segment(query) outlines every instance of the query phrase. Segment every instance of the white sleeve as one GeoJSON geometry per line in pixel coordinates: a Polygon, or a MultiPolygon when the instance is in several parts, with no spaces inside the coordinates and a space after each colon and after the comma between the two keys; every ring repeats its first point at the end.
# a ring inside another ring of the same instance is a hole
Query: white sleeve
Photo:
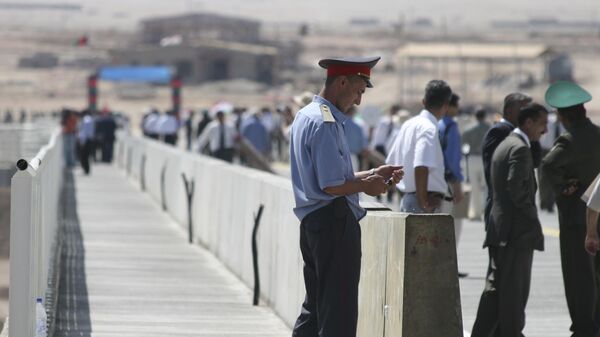
{"type": "Polygon", "coordinates": [[[589,200],[587,200],[587,207],[597,212],[600,212],[600,173],[596,178],[590,189],[594,186],[589,195],[589,200]]]}
{"type": "Polygon", "coordinates": [[[438,167],[439,165],[436,158],[436,151],[435,142],[440,142],[436,132],[435,128],[430,128],[420,131],[416,140],[414,157],[414,167],[423,166],[430,167],[428,168],[438,167]]]}
{"type": "Polygon", "coordinates": [[[402,158],[402,143],[403,139],[397,134],[394,139],[389,149],[388,150],[388,155],[386,159],[386,164],[395,165],[403,165],[402,158]]]}

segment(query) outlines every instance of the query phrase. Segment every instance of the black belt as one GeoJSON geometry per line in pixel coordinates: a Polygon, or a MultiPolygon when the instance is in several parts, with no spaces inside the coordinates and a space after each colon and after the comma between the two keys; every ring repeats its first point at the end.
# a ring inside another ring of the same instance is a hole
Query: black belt
{"type": "Polygon", "coordinates": [[[318,209],[313,211],[305,216],[305,219],[309,219],[311,218],[325,216],[325,214],[331,214],[337,218],[344,218],[348,214],[353,214],[347,201],[345,197],[337,197],[328,204],[318,209]]]}
{"type": "MultiPolygon", "coordinates": [[[[453,200],[453,198],[444,194],[440,192],[428,191],[427,194],[432,197],[439,198],[445,201],[452,202],[453,200]]],[[[405,194],[416,194],[416,192],[408,192],[405,194]]]]}

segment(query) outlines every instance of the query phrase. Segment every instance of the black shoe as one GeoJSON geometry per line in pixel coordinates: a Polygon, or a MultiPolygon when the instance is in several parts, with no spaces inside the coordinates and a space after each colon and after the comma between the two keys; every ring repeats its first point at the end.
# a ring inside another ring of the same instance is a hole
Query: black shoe
{"type": "Polygon", "coordinates": [[[465,278],[470,274],[462,272],[458,272],[458,277],[461,278],[465,278]]]}

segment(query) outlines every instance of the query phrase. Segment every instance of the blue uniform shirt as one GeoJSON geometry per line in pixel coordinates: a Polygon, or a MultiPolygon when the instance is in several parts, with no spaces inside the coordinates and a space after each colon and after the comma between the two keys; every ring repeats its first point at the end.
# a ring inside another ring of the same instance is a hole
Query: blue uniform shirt
{"type": "Polygon", "coordinates": [[[367,146],[367,140],[364,134],[362,127],[355,122],[352,118],[348,118],[344,124],[344,130],[346,138],[350,153],[355,154],[360,154],[367,146]]]}
{"type": "MultiPolygon", "coordinates": [[[[331,195],[323,191],[325,188],[341,185],[348,181],[355,180],[349,151],[344,132],[344,123],[348,118],[331,103],[319,96],[315,96],[312,102],[298,112],[292,125],[290,141],[291,174],[296,206],[293,211],[300,220],[310,213],[327,205],[338,196],[331,195]]],[[[366,211],[360,207],[358,194],[346,196],[349,206],[358,221],[366,215],[366,211]]]]}
{"type": "Polygon", "coordinates": [[[461,146],[461,138],[459,132],[458,127],[452,117],[444,116],[438,123],[439,135],[442,146],[445,166],[447,170],[449,170],[452,175],[457,181],[462,182],[464,179],[461,172],[460,162],[462,157],[461,146]],[[445,142],[445,148],[443,147],[445,142]]]}

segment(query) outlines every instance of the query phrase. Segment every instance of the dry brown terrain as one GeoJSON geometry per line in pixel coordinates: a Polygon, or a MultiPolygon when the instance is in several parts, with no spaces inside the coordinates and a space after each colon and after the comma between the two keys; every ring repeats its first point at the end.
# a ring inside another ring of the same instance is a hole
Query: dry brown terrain
{"type": "MultiPolygon", "coordinates": [[[[373,76],[376,87],[368,92],[364,97],[362,105],[387,106],[394,102],[401,102],[409,106],[418,106],[424,85],[430,79],[437,77],[445,78],[464,99],[462,103],[484,103],[499,106],[504,95],[514,90],[510,84],[495,86],[491,97],[489,88],[483,85],[486,75],[486,65],[469,64],[467,90],[460,81],[460,65],[451,63],[438,68],[430,62],[422,62],[414,65],[409,74],[400,76],[395,55],[396,46],[402,43],[400,39],[388,36],[378,38],[368,35],[361,36],[349,31],[352,37],[320,32],[303,40],[304,50],[299,60],[307,70],[296,72],[294,82],[268,88],[241,80],[186,87],[182,90],[183,107],[196,109],[208,107],[219,101],[230,101],[237,105],[254,106],[272,105],[290,102],[290,97],[306,90],[317,91],[324,76],[315,64],[320,57],[336,55],[383,55],[382,66],[377,67],[373,76]],[[412,82],[412,91],[407,90],[412,82]]],[[[107,57],[108,48],[125,45],[130,37],[124,34],[100,34],[94,38],[95,46],[91,48],[74,47],[68,33],[11,32],[0,32],[0,112],[7,108],[49,111],[65,106],[83,108],[86,104],[86,78],[92,70],[60,67],[52,69],[23,69],[17,67],[19,57],[42,51],[55,53],[62,61],[85,56],[107,57]]],[[[137,126],[143,110],[152,105],[163,110],[170,108],[170,92],[168,88],[158,88],[156,98],[140,100],[125,100],[118,97],[113,83],[100,82],[99,106],[125,112],[132,118],[132,125],[137,126]]],[[[575,75],[578,81],[595,96],[600,98],[600,69],[596,62],[595,43],[587,38],[576,40],[577,46],[571,53],[575,66],[575,75]]],[[[554,46],[559,51],[568,50],[564,37],[546,38],[533,41],[554,46]]],[[[542,83],[526,91],[541,101],[547,85],[542,83]]],[[[495,72],[511,75],[515,72],[515,65],[499,65],[494,67],[495,72]]],[[[542,72],[542,64],[531,64],[523,67],[539,78],[542,72]]],[[[594,116],[600,116],[600,99],[596,99],[587,106],[594,116]]],[[[522,36],[520,42],[526,41],[522,36]]],[[[502,40],[501,36],[494,39],[502,40]]]]}

